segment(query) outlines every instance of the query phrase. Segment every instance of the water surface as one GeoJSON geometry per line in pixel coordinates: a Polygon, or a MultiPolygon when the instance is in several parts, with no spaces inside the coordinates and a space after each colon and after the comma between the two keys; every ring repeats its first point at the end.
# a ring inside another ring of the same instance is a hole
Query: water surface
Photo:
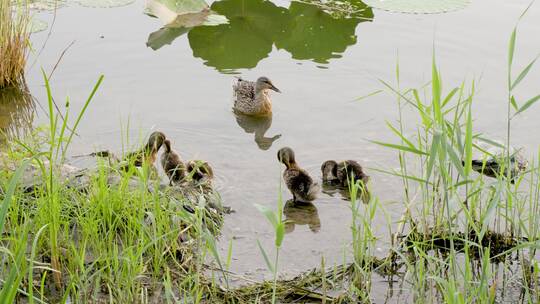
{"type": "MultiPolygon", "coordinates": [[[[131,143],[137,143],[154,129],[164,130],[185,159],[205,159],[212,164],[217,175],[216,182],[224,201],[237,212],[226,217],[221,246],[224,254],[231,238],[233,243],[232,271],[257,279],[268,275],[256,242],[258,238],[268,250],[274,242],[271,227],[254,207],[254,203],[275,207],[279,194],[282,168],[276,158],[276,151],[283,146],[290,146],[296,151],[298,163],[319,180],[320,163],[328,159],[354,159],[371,168],[390,168],[398,166],[395,154],[368,141],[397,141],[384,124],[397,118],[396,100],[391,95],[379,94],[358,102],[356,98],[380,89],[379,78],[395,83],[395,66],[399,57],[402,86],[421,86],[429,79],[432,51],[434,44],[446,91],[465,80],[480,79],[475,108],[475,129],[493,138],[503,138],[505,133],[506,59],[507,41],[512,28],[528,1],[478,0],[462,11],[436,15],[415,15],[395,14],[367,8],[355,16],[332,15],[309,4],[289,1],[225,0],[212,3],[212,9],[228,17],[231,23],[214,27],[170,30],[156,33],[161,27],[160,20],[143,15],[141,1],[122,8],[94,9],[67,6],[58,10],[52,33],[47,40],[47,32],[35,33],[32,39],[37,49],[46,41],[46,46],[31,68],[27,78],[31,92],[42,105],[46,99],[39,67],[51,71],[66,46],[73,42],[50,79],[55,98],[61,106],[68,95],[73,111],[81,107],[99,75],[104,74],[105,80],[82,123],[71,153],[80,155],[101,147],[121,151],[122,130],[128,129],[131,143]],[[254,120],[235,116],[232,112],[232,73],[249,79],[267,75],[283,93],[273,95],[273,115],[272,119],[254,120]]],[[[297,209],[288,203],[284,216],[292,220],[287,229],[279,267],[285,275],[291,275],[320,265],[323,255],[327,266],[348,260],[351,216],[348,202],[338,195],[323,194],[314,204],[297,209]]],[[[533,6],[520,25],[515,65],[522,67],[540,51],[540,6],[533,6]]],[[[394,228],[403,209],[400,181],[369,169],[374,193],[391,216],[394,228]]],[[[540,106],[535,106],[514,121],[513,144],[533,155],[540,143],[540,134],[528,131],[539,129],[540,106]]],[[[520,87],[517,97],[526,99],[537,93],[540,74],[536,69],[520,87]]],[[[383,256],[388,245],[387,221],[378,213],[374,226],[380,240],[378,253],[383,256]]],[[[46,122],[47,116],[38,108],[36,124],[46,122]]],[[[410,130],[415,127],[415,117],[406,112],[410,130]]],[[[39,16],[52,24],[53,14],[45,12],[39,16]]],[[[376,301],[385,298],[382,290],[373,294],[376,301]]],[[[284,202],[292,197],[281,189],[284,202]]]]}

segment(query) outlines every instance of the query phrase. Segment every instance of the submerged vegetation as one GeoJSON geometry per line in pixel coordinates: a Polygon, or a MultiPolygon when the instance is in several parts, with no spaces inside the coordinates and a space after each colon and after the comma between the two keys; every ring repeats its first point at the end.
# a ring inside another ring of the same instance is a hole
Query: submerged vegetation
{"type": "Polygon", "coordinates": [[[15,10],[11,0],[0,0],[0,89],[11,86],[19,86],[24,84],[24,73],[29,47],[29,32],[27,28],[29,25],[29,12],[26,5],[18,5],[15,10]]]}

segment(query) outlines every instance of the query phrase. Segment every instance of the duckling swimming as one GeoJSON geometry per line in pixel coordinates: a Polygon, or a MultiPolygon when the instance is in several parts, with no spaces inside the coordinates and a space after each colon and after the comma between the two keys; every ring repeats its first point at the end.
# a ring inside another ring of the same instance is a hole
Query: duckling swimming
{"type": "Polygon", "coordinates": [[[124,158],[124,162],[128,163],[120,167],[126,171],[130,166],[140,167],[145,163],[150,165],[154,164],[157,158],[157,154],[159,150],[163,144],[166,138],[165,134],[161,132],[157,131],[151,134],[146,145],[138,151],[132,152],[127,154],[124,158]]]}
{"type": "Polygon", "coordinates": [[[357,161],[349,160],[342,161],[338,163],[333,160],[328,160],[323,163],[321,167],[323,183],[343,188],[348,188],[351,178],[354,182],[361,181],[363,186],[361,198],[366,204],[370,199],[370,195],[368,191],[367,186],[370,177],[366,175],[361,165],[357,161]]]}
{"type": "Polygon", "coordinates": [[[320,186],[314,182],[307,172],[299,167],[296,162],[294,152],[290,147],[284,147],[279,150],[277,154],[278,160],[283,163],[286,167],[283,173],[283,178],[288,188],[293,196],[293,200],[296,201],[309,202],[315,200],[320,189],[320,186]]]}
{"type": "Polygon", "coordinates": [[[190,160],[187,164],[187,170],[188,176],[191,175],[191,178],[195,181],[200,181],[205,180],[209,181],[214,178],[213,177],[213,171],[211,167],[208,163],[209,162],[198,160],[190,160]]]}
{"type": "Polygon", "coordinates": [[[472,168],[475,171],[481,174],[485,175],[489,177],[496,178],[500,175],[504,178],[508,177],[508,172],[510,175],[510,182],[514,184],[519,175],[526,171],[528,164],[527,160],[521,155],[516,151],[511,151],[510,160],[508,165],[507,156],[499,154],[490,156],[485,159],[475,159],[471,160],[472,168]],[[505,168],[509,166],[511,168],[505,168]]]}
{"type": "Polygon", "coordinates": [[[165,173],[169,178],[170,185],[181,182],[186,176],[186,167],[181,158],[179,154],[171,148],[171,144],[170,140],[166,139],[163,143],[165,150],[161,157],[161,164],[165,173]]]}
{"type": "Polygon", "coordinates": [[[270,97],[269,90],[272,90],[278,92],[282,92],[265,76],[258,78],[256,82],[248,81],[238,78],[237,82],[233,84],[234,102],[233,110],[238,113],[241,113],[247,115],[268,115],[272,113],[272,105],[270,97]]]}

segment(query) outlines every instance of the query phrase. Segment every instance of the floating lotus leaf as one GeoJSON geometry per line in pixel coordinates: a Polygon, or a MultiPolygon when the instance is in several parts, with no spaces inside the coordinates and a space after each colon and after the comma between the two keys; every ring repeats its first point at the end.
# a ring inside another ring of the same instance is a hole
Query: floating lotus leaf
{"type": "Polygon", "coordinates": [[[158,18],[164,23],[164,28],[150,34],[148,38],[147,45],[153,49],[156,50],[167,44],[169,44],[178,37],[186,33],[192,28],[198,26],[214,26],[227,23],[229,21],[224,16],[218,15],[211,11],[204,1],[197,1],[193,0],[185,1],[177,1],[147,0],[145,13],[158,18]],[[178,3],[178,7],[170,7],[178,3]]]}
{"type": "Polygon", "coordinates": [[[406,13],[421,13],[425,14],[449,12],[465,8],[470,2],[469,0],[363,0],[366,4],[372,7],[393,12],[406,13]]]}
{"type": "Polygon", "coordinates": [[[174,28],[164,27],[159,30],[154,32],[149,35],[147,42],[147,46],[155,50],[159,49],[165,45],[171,44],[176,38],[188,32],[191,28],[174,28]]]}
{"type": "Polygon", "coordinates": [[[335,18],[348,18],[352,17],[359,18],[374,18],[370,7],[363,2],[359,0],[350,0],[346,1],[338,0],[305,0],[300,2],[314,5],[326,12],[335,18]]]}
{"type": "Polygon", "coordinates": [[[204,25],[215,25],[227,23],[228,20],[223,16],[214,14],[207,6],[197,12],[187,11],[183,11],[184,8],[175,9],[171,10],[168,6],[157,0],[147,1],[146,10],[147,14],[157,17],[159,19],[164,23],[165,27],[174,28],[184,27],[189,28],[204,25]]]}
{"type": "Polygon", "coordinates": [[[134,2],[136,0],[76,0],[76,1],[79,5],[87,7],[100,8],[106,8],[117,7],[126,6],[134,2]]]}
{"type": "Polygon", "coordinates": [[[65,6],[67,1],[63,0],[36,0],[34,1],[29,1],[27,6],[31,9],[38,10],[54,10],[65,6]]]}
{"type": "MultiPolygon", "coordinates": [[[[178,14],[202,12],[205,9],[209,8],[208,4],[203,0],[159,0],[158,2],[162,4],[172,11],[178,14]]],[[[151,1],[147,1],[147,5],[153,1],[149,0],[151,1]]]]}

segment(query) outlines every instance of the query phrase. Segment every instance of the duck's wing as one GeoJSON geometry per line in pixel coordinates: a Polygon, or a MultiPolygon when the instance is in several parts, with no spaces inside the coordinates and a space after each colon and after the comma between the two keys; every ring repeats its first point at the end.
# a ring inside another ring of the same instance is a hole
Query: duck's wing
{"type": "Polygon", "coordinates": [[[296,172],[295,177],[291,181],[291,187],[298,196],[304,199],[313,200],[315,196],[316,192],[318,192],[318,185],[314,183],[311,177],[303,170],[295,170],[296,172]]]}
{"type": "Polygon", "coordinates": [[[240,78],[233,85],[233,91],[234,93],[235,105],[237,102],[253,100],[255,97],[255,83],[251,81],[247,81],[240,78]]]}

